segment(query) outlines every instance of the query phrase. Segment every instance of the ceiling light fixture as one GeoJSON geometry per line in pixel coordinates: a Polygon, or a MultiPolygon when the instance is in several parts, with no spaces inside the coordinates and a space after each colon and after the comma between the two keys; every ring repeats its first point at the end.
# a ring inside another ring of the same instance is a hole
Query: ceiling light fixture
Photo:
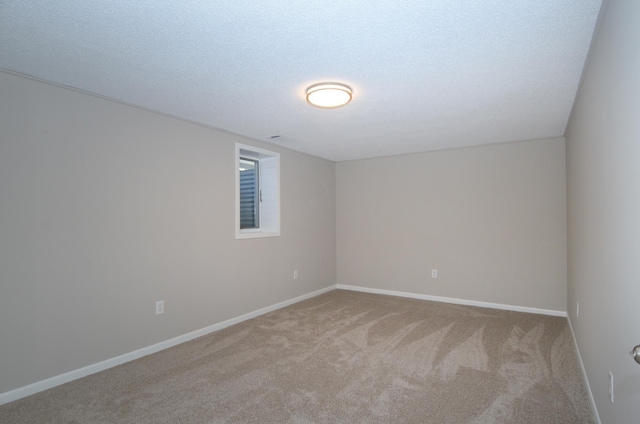
{"type": "Polygon", "coordinates": [[[351,101],[352,97],[352,89],[345,84],[337,83],[320,83],[312,85],[308,88],[306,94],[307,102],[314,106],[322,108],[336,108],[345,105],[351,101]]]}

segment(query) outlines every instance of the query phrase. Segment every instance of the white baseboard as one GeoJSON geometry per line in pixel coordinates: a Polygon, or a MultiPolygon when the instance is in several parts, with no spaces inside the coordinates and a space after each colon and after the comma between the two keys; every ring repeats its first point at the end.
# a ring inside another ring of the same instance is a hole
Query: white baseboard
{"type": "Polygon", "coordinates": [[[424,300],[463,305],[474,306],[520,312],[548,315],[554,316],[567,317],[567,311],[562,311],[550,310],[519,306],[500,304],[485,302],[462,299],[444,297],[404,292],[394,291],[357,286],[337,284],[337,288],[346,290],[403,297],[424,300]]]}
{"type": "Polygon", "coordinates": [[[328,287],[251,312],[192,332],[143,348],[78,369],[0,394],[0,405],[8,403],[66,383],[122,364],[166,349],[205,335],[273,311],[336,289],[336,284],[328,287]]]}
{"type": "Polygon", "coordinates": [[[577,355],[584,383],[586,387],[592,411],[593,418],[596,424],[601,424],[595,401],[587,376],[586,371],[579,349],[571,321],[572,320],[568,317],[569,326],[577,355]]]}

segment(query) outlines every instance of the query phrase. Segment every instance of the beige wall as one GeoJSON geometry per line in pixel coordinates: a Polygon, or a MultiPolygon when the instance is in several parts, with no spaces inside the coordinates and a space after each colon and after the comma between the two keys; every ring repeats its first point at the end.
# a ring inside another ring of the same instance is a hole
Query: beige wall
{"type": "Polygon", "coordinates": [[[566,311],[566,208],[564,139],[552,139],[340,163],[336,165],[337,207],[338,283],[364,287],[560,311],[566,311]],[[439,278],[431,279],[431,268],[438,268],[439,278]]]}
{"type": "Polygon", "coordinates": [[[640,4],[637,0],[611,0],[605,4],[574,111],[567,132],[568,216],[568,310],[602,423],[631,424],[640,421],[640,366],[633,362],[628,353],[640,341],[640,161],[640,4]],[[614,374],[615,404],[608,400],[608,371],[614,374]],[[580,315],[576,317],[576,302],[580,302],[580,315]]]}
{"type": "Polygon", "coordinates": [[[157,343],[336,283],[335,244],[335,167],[333,163],[65,89],[0,72],[0,393],[157,343]],[[281,152],[281,237],[236,241],[234,227],[234,145],[237,141],[281,152]],[[165,299],[165,315],[154,316],[155,301],[165,299]],[[299,269],[300,279],[292,280],[293,269],[299,269]]]}

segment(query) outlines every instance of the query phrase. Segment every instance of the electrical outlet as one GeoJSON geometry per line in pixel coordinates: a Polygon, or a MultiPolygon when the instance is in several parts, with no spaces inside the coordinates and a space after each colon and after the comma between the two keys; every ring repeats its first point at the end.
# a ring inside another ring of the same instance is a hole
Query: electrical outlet
{"type": "Polygon", "coordinates": [[[431,272],[431,277],[434,278],[438,278],[438,270],[436,269],[432,269],[431,272]]]}
{"type": "Polygon", "coordinates": [[[164,301],[162,300],[156,302],[156,315],[163,314],[164,312],[164,301]]]}
{"type": "Polygon", "coordinates": [[[579,302],[576,302],[576,317],[579,317],[579,313],[580,307],[579,302]]]}
{"type": "Polygon", "coordinates": [[[293,273],[293,279],[298,279],[298,270],[294,270],[293,273]]]}
{"type": "Polygon", "coordinates": [[[609,371],[609,391],[610,399],[611,403],[614,403],[614,380],[613,375],[611,371],[609,371]]]}

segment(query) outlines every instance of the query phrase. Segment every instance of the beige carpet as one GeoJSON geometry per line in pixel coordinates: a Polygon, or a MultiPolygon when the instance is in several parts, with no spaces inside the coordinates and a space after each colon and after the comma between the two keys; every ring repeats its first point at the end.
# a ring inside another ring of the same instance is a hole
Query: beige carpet
{"type": "Polygon", "coordinates": [[[245,322],[210,335],[0,407],[0,423],[435,423],[563,423],[593,423],[566,319],[336,290],[245,322]]]}

